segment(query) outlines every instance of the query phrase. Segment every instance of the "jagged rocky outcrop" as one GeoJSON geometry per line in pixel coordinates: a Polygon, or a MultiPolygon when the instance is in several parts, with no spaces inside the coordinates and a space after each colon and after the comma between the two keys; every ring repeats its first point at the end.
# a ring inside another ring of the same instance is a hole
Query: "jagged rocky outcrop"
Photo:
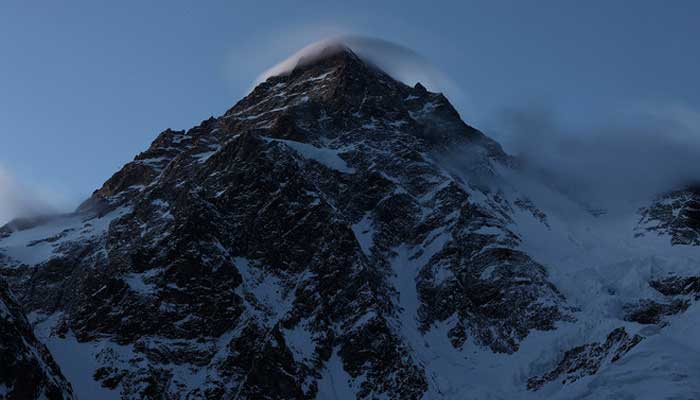
{"type": "Polygon", "coordinates": [[[118,391],[125,398],[323,398],[330,369],[338,367],[346,376],[340,383],[360,398],[418,399],[436,390],[435,371],[428,371],[416,348],[425,344],[417,338],[441,324],[447,325],[444,334],[457,350],[469,342],[494,352],[513,353],[532,330],[553,330],[558,320],[572,320],[572,312],[542,266],[518,248],[520,237],[511,229],[513,209],[524,210],[546,225],[546,216],[526,198],[513,198],[480,183],[497,176],[496,165],[507,169],[512,162],[498,144],[464,122],[443,95],[402,84],[344,49],[284,75],[270,78],[219,118],[212,118],[187,131],[165,130],[148,149],[122,168],[73,213],[42,227],[15,225],[1,244],[9,264],[1,272],[12,283],[27,312],[51,317],[61,333],[82,343],[99,343],[93,375],[106,390],[118,391]],[[469,176],[455,174],[439,155],[457,148],[469,149],[472,156],[469,176]],[[27,257],[26,244],[45,256],[27,257]],[[20,240],[36,235],[29,245],[20,240]]]}
{"type": "Polygon", "coordinates": [[[661,196],[651,205],[641,210],[640,226],[637,235],[643,235],[646,231],[669,236],[673,245],[687,245],[700,246],[700,185],[689,185],[682,189],[672,191],[661,196]]]}
{"type": "Polygon", "coordinates": [[[38,399],[61,400],[74,398],[71,386],[66,380],[48,350],[35,336],[31,326],[24,315],[23,311],[16,301],[6,283],[0,279],[0,398],[8,400],[25,400],[38,399]]]}
{"type": "Polygon", "coordinates": [[[629,335],[623,327],[611,331],[604,342],[596,342],[576,347],[565,352],[562,359],[555,368],[543,375],[530,378],[527,383],[528,390],[537,390],[549,382],[558,381],[563,385],[570,384],[584,377],[596,374],[603,365],[617,362],[623,356],[644,339],[640,335],[629,335]]]}
{"type": "Polygon", "coordinates": [[[650,286],[660,293],[666,296],[688,296],[693,299],[696,300],[700,299],[700,276],[669,276],[664,278],[652,280],[649,283],[650,286]]]}
{"type": "Polygon", "coordinates": [[[683,276],[673,275],[662,278],[649,280],[649,286],[662,295],[665,299],[659,301],[648,299],[643,299],[635,303],[626,305],[627,319],[642,324],[658,324],[664,321],[664,317],[679,314],[685,312],[689,307],[691,303],[700,299],[700,277],[696,276],[683,276]]]}
{"type": "Polygon", "coordinates": [[[628,320],[640,323],[641,324],[657,324],[661,322],[664,316],[669,316],[678,314],[686,311],[689,306],[687,301],[678,299],[667,302],[659,302],[647,299],[642,299],[638,303],[626,305],[627,316],[628,320]]]}

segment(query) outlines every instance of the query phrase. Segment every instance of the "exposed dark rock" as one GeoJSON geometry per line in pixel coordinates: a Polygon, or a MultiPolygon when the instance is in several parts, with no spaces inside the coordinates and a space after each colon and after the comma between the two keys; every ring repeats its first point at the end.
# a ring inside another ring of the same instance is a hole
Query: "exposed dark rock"
{"type": "Polygon", "coordinates": [[[668,303],[661,303],[651,300],[642,300],[636,304],[630,304],[626,306],[627,318],[628,320],[644,324],[657,324],[661,322],[663,317],[677,314],[683,312],[688,308],[689,304],[686,300],[674,300],[668,303]]]}
{"type": "Polygon", "coordinates": [[[690,185],[683,189],[671,192],[662,196],[649,207],[640,210],[642,217],[637,235],[641,235],[648,231],[670,236],[672,245],[685,245],[700,246],[700,185],[690,185]]]}
{"type": "Polygon", "coordinates": [[[558,380],[563,385],[572,383],[584,377],[596,374],[603,365],[616,362],[640,342],[644,339],[638,335],[630,336],[623,327],[612,330],[603,343],[596,342],[576,347],[565,352],[561,360],[555,368],[543,375],[528,379],[527,386],[529,390],[537,390],[546,384],[558,380]]]}
{"type": "Polygon", "coordinates": [[[66,380],[46,347],[35,337],[31,327],[5,282],[0,279],[0,398],[10,400],[48,399],[53,400],[73,399],[72,387],[66,380]]]}
{"type": "Polygon", "coordinates": [[[698,300],[700,293],[700,276],[674,276],[662,279],[649,281],[650,286],[662,294],[668,296],[679,296],[692,295],[696,301],[698,300]]]}

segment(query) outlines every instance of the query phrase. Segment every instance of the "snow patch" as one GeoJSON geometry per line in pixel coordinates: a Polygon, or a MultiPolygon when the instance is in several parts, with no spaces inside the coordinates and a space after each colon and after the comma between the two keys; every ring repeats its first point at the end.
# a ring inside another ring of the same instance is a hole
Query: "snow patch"
{"type": "Polygon", "coordinates": [[[155,284],[147,283],[146,284],[145,279],[151,278],[158,274],[159,270],[155,269],[141,273],[131,273],[126,275],[122,278],[127,284],[131,290],[137,293],[144,295],[149,295],[154,293],[158,290],[155,284]]]}
{"type": "Polygon", "coordinates": [[[269,142],[273,142],[277,141],[283,143],[297,152],[307,159],[311,159],[329,168],[343,173],[347,173],[351,174],[356,172],[354,168],[349,167],[345,161],[338,155],[340,151],[338,150],[327,148],[321,148],[305,143],[295,141],[272,138],[263,138],[269,142]]]}
{"type": "Polygon", "coordinates": [[[335,350],[334,350],[329,360],[326,364],[322,374],[322,378],[318,382],[318,391],[317,398],[321,399],[338,400],[353,399],[357,398],[357,394],[358,390],[353,386],[353,379],[344,369],[341,359],[335,350]]]}
{"type": "Polygon", "coordinates": [[[244,281],[245,289],[253,294],[257,303],[265,307],[267,317],[278,319],[284,316],[291,308],[291,302],[287,295],[288,290],[279,278],[258,268],[251,260],[241,257],[234,257],[234,264],[243,277],[244,281]]]}
{"type": "MultiPolygon", "coordinates": [[[[34,329],[36,337],[48,347],[54,359],[60,367],[61,371],[72,385],[75,394],[78,399],[92,399],[117,400],[121,398],[118,389],[112,390],[101,386],[101,384],[93,379],[94,372],[101,366],[97,359],[97,355],[103,350],[109,348],[119,353],[127,355],[132,353],[132,346],[121,346],[105,341],[99,341],[80,343],[70,331],[63,339],[51,333],[61,317],[62,313],[56,313],[42,320],[36,324],[34,329]]],[[[40,319],[41,315],[33,314],[30,319],[35,320],[40,319]]]]}
{"type": "Polygon", "coordinates": [[[289,330],[287,329],[283,330],[286,344],[291,350],[295,360],[299,363],[307,363],[313,360],[316,345],[312,338],[312,334],[305,329],[304,325],[300,322],[293,328],[289,330]]]}
{"type": "Polygon", "coordinates": [[[373,226],[373,221],[371,217],[367,214],[357,223],[352,225],[351,227],[360,246],[363,252],[367,257],[371,256],[371,249],[373,245],[373,237],[375,232],[373,226]]]}
{"type": "Polygon", "coordinates": [[[121,207],[101,217],[88,217],[83,214],[72,214],[58,217],[47,223],[28,229],[14,232],[6,238],[0,239],[0,252],[20,264],[31,266],[41,264],[56,256],[60,256],[59,249],[61,245],[78,240],[85,240],[103,235],[107,230],[111,222],[131,212],[131,207],[121,207]]]}

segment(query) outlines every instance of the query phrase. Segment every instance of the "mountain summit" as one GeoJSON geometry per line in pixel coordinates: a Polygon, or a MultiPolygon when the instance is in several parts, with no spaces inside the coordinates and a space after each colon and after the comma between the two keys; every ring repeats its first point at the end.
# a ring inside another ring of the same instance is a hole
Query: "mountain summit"
{"type": "MultiPolygon", "coordinates": [[[[462,121],[446,97],[417,84],[408,87],[343,46],[300,61],[289,71],[269,78],[224,114],[186,131],[165,130],[150,146],[104,183],[75,213],[8,226],[0,231],[0,272],[12,289],[15,297],[35,330],[23,332],[29,343],[44,342],[64,376],[80,398],[220,399],[387,398],[397,399],[536,398],[544,393],[565,397],[583,390],[599,373],[615,374],[616,362],[630,368],[639,348],[655,342],[642,329],[650,325],[660,330],[669,318],[688,310],[696,291],[694,276],[655,264],[665,276],[631,275],[630,282],[650,289],[637,292],[611,281],[605,287],[596,279],[611,270],[590,271],[592,259],[576,258],[584,244],[560,217],[539,206],[518,182],[517,164],[491,139],[462,121]],[[576,295],[575,283],[602,299],[595,305],[576,295]],[[544,241],[562,252],[542,251],[544,241]]],[[[56,399],[73,395],[59,371],[44,369],[56,399]]],[[[20,371],[12,368],[0,372],[0,386],[13,398],[20,398],[12,385],[20,371]]],[[[663,236],[646,225],[635,225],[640,249],[663,236]]],[[[652,210],[668,203],[660,200],[645,213],[652,222],[669,216],[652,210]]],[[[596,382],[604,390],[619,390],[616,383],[596,382]]],[[[679,249],[664,238],[669,254],[679,249]]],[[[619,264],[635,272],[638,264],[619,264]]],[[[3,346],[3,357],[15,354],[3,346]]],[[[623,234],[633,239],[632,227],[623,234]]]]}

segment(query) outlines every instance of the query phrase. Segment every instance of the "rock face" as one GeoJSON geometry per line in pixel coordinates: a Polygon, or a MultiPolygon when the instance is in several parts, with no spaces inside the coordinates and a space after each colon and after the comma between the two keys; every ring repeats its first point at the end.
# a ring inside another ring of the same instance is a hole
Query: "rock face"
{"type": "Polygon", "coordinates": [[[683,189],[671,192],[661,196],[650,206],[641,210],[640,235],[645,231],[649,231],[670,236],[673,245],[691,245],[700,246],[700,185],[690,185],[683,189]]]}
{"type": "Polygon", "coordinates": [[[530,378],[528,382],[528,389],[536,390],[542,387],[545,383],[559,379],[563,385],[572,383],[586,376],[596,374],[604,363],[615,363],[640,342],[644,339],[638,335],[630,336],[623,327],[611,331],[604,343],[593,343],[576,347],[566,352],[556,368],[541,376],[530,378]]]}
{"type": "MultiPolygon", "coordinates": [[[[74,345],[83,356],[74,386],[89,397],[145,398],[150,399],[463,398],[477,386],[492,393],[499,389],[479,380],[479,369],[487,364],[528,357],[521,346],[552,336],[561,324],[576,324],[578,311],[554,284],[546,267],[527,251],[521,226],[550,232],[549,216],[519,190],[506,190],[506,178],[518,165],[495,141],[463,122],[444,95],[427,91],[422,85],[407,86],[359,59],[351,50],[341,49],[283,75],[269,78],[222,116],[209,119],[187,131],[165,130],[147,149],[115,174],[72,214],[19,221],[0,229],[0,270],[52,352],[74,345]]],[[[606,341],[551,355],[549,363],[565,357],[553,371],[536,379],[520,378],[513,390],[527,392],[565,375],[568,382],[596,372],[604,360],[620,358],[641,340],[622,329],[611,332],[606,341]]],[[[62,368],[75,361],[62,358],[62,368]]]]}
{"type": "Polygon", "coordinates": [[[643,299],[636,303],[626,305],[625,308],[628,314],[626,319],[643,324],[658,324],[664,321],[664,317],[679,314],[685,312],[689,307],[691,303],[700,299],[700,277],[696,276],[670,276],[649,281],[649,286],[665,297],[659,301],[648,299],[643,299]]]}
{"type": "Polygon", "coordinates": [[[23,311],[16,302],[7,285],[4,281],[0,280],[0,398],[10,400],[46,399],[53,400],[73,399],[72,387],[65,379],[48,350],[34,335],[31,326],[24,316],[23,311]]]}
{"type": "Polygon", "coordinates": [[[700,299],[700,276],[671,276],[660,279],[650,281],[650,286],[660,293],[666,296],[689,296],[695,300],[700,299]]]}
{"type": "Polygon", "coordinates": [[[636,304],[631,304],[626,307],[628,314],[628,320],[643,324],[657,324],[661,322],[663,317],[677,314],[686,311],[689,305],[687,301],[681,300],[676,300],[666,303],[662,303],[651,300],[645,299],[636,304]]]}

